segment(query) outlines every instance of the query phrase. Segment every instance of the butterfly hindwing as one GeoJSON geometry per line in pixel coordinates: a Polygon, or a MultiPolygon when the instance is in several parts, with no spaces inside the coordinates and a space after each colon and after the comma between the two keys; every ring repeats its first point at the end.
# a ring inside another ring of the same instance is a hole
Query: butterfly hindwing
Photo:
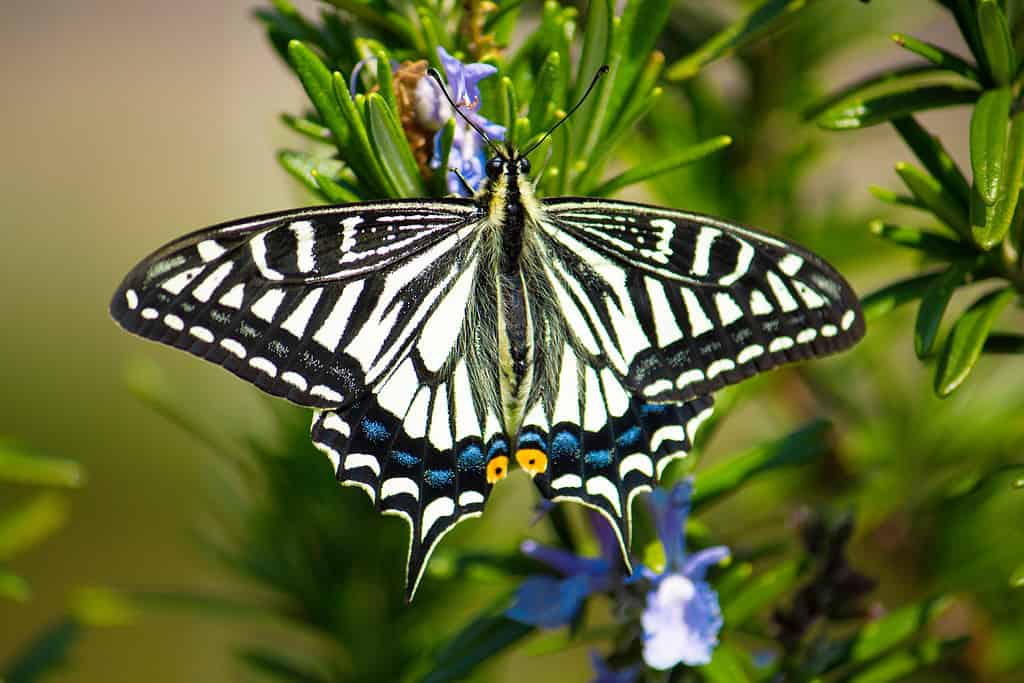
{"type": "Polygon", "coordinates": [[[340,407],[353,403],[384,378],[408,352],[431,311],[451,301],[450,291],[460,286],[458,277],[471,257],[473,228],[480,218],[471,202],[449,200],[433,202],[385,202],[289,211],[217,226],[176,240],[142,262],[125,279],[110,304],[113,317],[130,332],[187,350],[222,366],[272,394],[312,407],[340,407]]]}
{"type": "Polygon", "coordinates": [[[621,375],[626,388],[652,401],[684,401],[784,363],[835,352],[853,345],[865,332],[855,293],[837,272],[815,255],[783,240],[709,217],[622,202],[563,198],[544,201],[548,215],[541,225],[547,247],[554,257],[547,271],[560,306],[584,349],[621,375]]]}
{"type": "Polygon", "coordinates": [[[555,400],[546,407],[540,401],[528,412],[518,439],[516,456],[521,467],[532,473],[536,484],[544,496],[554,501],[575,501],[597,510],[609,520],[616,532],[624,560],[629,565],[631,503],[639,492],[652,490],[668,463],[689,453],[697,427],[712,414],[711,397],[699,397],[682,404],[652,404],[641,397],[629,395],[609,367],[599,371],[581,359],[567,342],[560,353],[560,370],[555,400]]]}
{"type": "Polygon", "coordinates": [[[410,526],[410,544],[407,569],[407,591],[411,600],[430,555],[443,536],[460,521],[480,515],[494,482],[507,471],[509,441],[492,411],[480,407],[474,397],[465,360],[457,360],[448,380],[437,384],[424,384],[410,355],[377,391],[343,412],[317,411],[310,433],[315,446],[329,457],[339,482],[363,489],[381,512],[401,517],[410,526]]]}

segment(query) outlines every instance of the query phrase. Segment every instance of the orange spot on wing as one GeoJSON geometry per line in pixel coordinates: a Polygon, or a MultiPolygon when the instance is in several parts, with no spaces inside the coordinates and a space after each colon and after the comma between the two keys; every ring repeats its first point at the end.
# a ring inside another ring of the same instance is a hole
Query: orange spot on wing
{"type": "Polygon", "coordinates": [[[545,472],[548,464],[548,459],[546,455],[543,451],[536,449],[529,448],[518,450],[516,454],[517,461],[522,468],[529,473],[531,477],[545,472]]]}
{"type": "Polygon", "coordinates": [[[487,465],[486,479],[489,484],[494,484],[507,476],[508,470],[508,457],[503,455],[493,458],[487,465]]]}

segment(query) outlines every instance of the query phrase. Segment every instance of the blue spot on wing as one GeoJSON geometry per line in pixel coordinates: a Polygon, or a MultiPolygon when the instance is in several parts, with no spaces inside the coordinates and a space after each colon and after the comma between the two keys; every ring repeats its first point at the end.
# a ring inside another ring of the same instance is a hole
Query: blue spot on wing
{"type": "Polygon", "coordinates": [[[611,451],[604,449],[599,450],[587,451],[584,460],[587,465],[597,468],[603,468],[609,465],[611,461],[611,451]]]}
{"type": "Polygon", "coordinates": [[[637,444],[640,440],[642,433],[638,426],[633,426],[618,436],[616,440],[617,445],[623,448],[628,448],[637,444]]]}
{"type": "Polygon", "coordinates": [[[391,451],[391,458],[402,466],[411,467],[419,464],[420,460],[421,459],[405,451],[391,451]]]}
{"type": "Polygon", "coordinates": [[[533,446],[543,451],[547,450],[546,444],[542,436],[533,432],[525,432],[520,435],[518,440],[520,445],[533,446]]]}
{"type": "Polygon", "coordinates": [[[451,484],[454,480],[454,471],[446,469],[429,469],[424,471],[423,477],[425,482],[432,487],[443,487],[451,484]]]}
{"type": "Polygon", "coordinates": [[[558,459],[564,457],[577,457],[579,450],[579,440],[574,434],[567,432],[558,432],[552,439],[550,453],[551,459],[558,459]]]}
{"type": "Polygon", "coordinates": [[[488,460],[494,457],[496,454],[507,453],[508,449],[508,443],[503,439],[495,440],[490,447],[487,454],[488,460]]]}
{"type": "Polygon", "coordinates": [[[368,440],[375,443],[379,443],[387,440],[390,436],[390,432],[383,423],[367,418],[363,418],[361,425],[363,432],[368,440]]]}
{"type": "Polygon", "coordinates": [[[663,404],[644,404],[640,407],[641,413],[645,417],[652,414],[662,414],[668,410],[668,406],[663,404]]]}
{"type": "Polygon", "coordinates": [[[482,470],[484,466],[484,457],[481,448],[475,444],[470,444],[465,447],[459,455],[457,459],[457,465],[459,469],[463,471],[482,470]]]}

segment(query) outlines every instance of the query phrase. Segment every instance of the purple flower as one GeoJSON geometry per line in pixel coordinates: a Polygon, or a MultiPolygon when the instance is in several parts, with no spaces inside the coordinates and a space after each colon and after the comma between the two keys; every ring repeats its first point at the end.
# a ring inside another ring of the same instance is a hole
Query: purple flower
{"type": "Polygon", "coordinates": [[[723,621],[716,593],[705,580],[707,569],[729,557],[729,550],[723,546],[708,548],[687,557],[684,548],[684,527],[689,511],[693,479],[687,479],[674,487],[671,491],[657,490],[650,495],[649,500],[659,537],[665,549],[666,566],[662,574],[646,571],[654,586],[647,596],[646,605],[641,619],[644,639],[643,658],[648,665],[659,670],[670,669],[680,663],[692,666],[707,664],[711,659],[723,621]]]}
{"type": "Polygon", "coordinates": [[[634,683],[638,680],[639,666],[631,666],[618,671],[613,670],[597,652],[591,651],[591,662],[597,676],[590,683],[634,683]]]}
{"type": "MultiPolygon", "coordinates": [[[[464,115],[486,132],[492,140],[504,140],[505,128],[487,120],[477,112],[480,102],[479,81],[498,72],[496,67],[482,63],[464,64],[450,55],[442,48],[438,46],[438,52],[444,68],[447,82],[453,99],[464,115]]],[[[485,177],[485,166],[487,159],[487,149],[483,140],[462,117],[456,116],[454,138],[448,160],[449,167],[460,172],[472,188],[476,190],[485,177]]],[[[427,129],[439,130],[454,114],[431,79],[424,79],[426,87],[417,87],[417,115],[427,129]]],[[[453,194],[466,196],[470,194],[454,172],[447,175],[447,188],[453,194]]],[[[441,165],[441,136],[436,134],[434,152],[430,165],[436,169],[441,165]]]]}
{"type": "Polygon", "coordinates": [[[608,522],[596,514],[592,514],[591,521],[601,546],[601,556],[596,558],[581,557],[561,549],[541,545],[531,540],[525,541],[520,548],[524,554],[549,566],[561,574],[562,578],[547,576],[533,576],[526,579],[517,591],[515,602],[506,612],[506,616],[522,623],[545,628],[556,628],[569,624],[579,611],[586,599],[591,595],[612,589],[621,578],[615,569],[620,563],[617,545],[608,522]]]}

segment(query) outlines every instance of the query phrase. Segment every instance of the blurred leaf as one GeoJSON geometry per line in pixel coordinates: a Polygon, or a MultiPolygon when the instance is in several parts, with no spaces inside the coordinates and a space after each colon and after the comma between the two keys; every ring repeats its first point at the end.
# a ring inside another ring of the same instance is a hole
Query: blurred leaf
{"type": "Polygon", "coordinates": [[[942,596],[901,608],[867,624],[856,636],[850,654],[850,662],[865,662],[875,658],[901,642],[922,632],[950,605],[949,598],[942,596]]]}
{"type": "Polygon", "coordinates": [[[973,240],[984,249],[991,249],[1001,242],[1011,227],[1020,199],[1021,191],[1024,186],[1024,114],[1017,114],[1012,120],[1009,139],[1006,149],[1006,156],[1001,175],[1001,184],[996,193],[997,199],[993,205],[987,207],[980,201],[971,202],[971,228],[973,240]]]}
{"type": "Polygon", "coordinates": [[[0,519],[0,561],[6,561],[23,551],[37,544],[63,526],[69,513],[69,503],[64,496],[53,493],[43,493],[9,510],[5,510],[0,519]]]}
{"type": "Polygon", "coordinates": [[[34,683],[67,663],[68,650],[82,634],[82,627],[71,618],[67,618],[45,629],[14,656],[13,660],[0,676],[4,683],[34,683]]]}
{"type": "Polygon", "coordinates": [[[401,46],[417,47],[419,53],[424,51],[410,20],[392,9],[385,9],[381,12],[378,5],[362,0],[323,0],[349,14],[368,25],[398,41],[401,46]]]}
{"type": "Polygon", "coordinates": [[[951,260],[963,258],[965,254],[974,253],[972,247],[944,236],[925,231],[875,220],[869,224],[869,228],[872,233],[896,245],[917,250],[928,256],[943,260],[951,260]]]}
{"type": "Polygon", "coordinates": [[[9,443],[0,441],[0,481],[49,486],[71,487],[75,488],[81,486],[84,480],[84,471],[78,463],[67,459],[26,453],[9,443]]]}
{"type": "Polygon", "coordinates": [[[919,209],[926,209],[925,205],[914,196],[900,194],[891,190],[875,185],[871,185],[868,190],[876,199],[894,206],[904,206],[919,209]]]}
{"type": "Polygon", "coordinates": [[[964,175],[938,139],[930,134],[911,116],[896,118],[892,122],[893,126],[925,167],[961,205],[965,209],[970,205],[971,189],[964,175]]]}
{"type": "Polygon", "coordinates": [[[905,92],[925,83],[933,83],[937,80],[942,84],[948,84],[952,81],[963,82],[961,78],[951,74],[947,70],[933,66],[916,64],[909,66],[886,70],[863,77],[841,89],[816,101],[803,112],[803,117],[807,120],[814,120],[826,112],[851,100],[861,99],[891,91],[905,92]]]}
{"type": "Polygon", "coordinates": [[[1004,86],[1010,83],[1016,71],[1016,59],[1008,25],[1004,14],[999,4],[994,0],[980,0],[977,6],[977,26],[991,76],[996,85],[1004,86]]]}
{"type": "Polygon", "coordinates": [[[615,12],[614,3],[609,0],[594,0],[587,5],[586,28],[582,36],[582,49],[577,78],[572,95],[573,101],[577,101],[582,97],[591,77],[598,72],[599,68],[610,61],[609,55],[615,12]]]}
{"type": "Polygon", "coordinates": [[[424,192],[416,163],[396,115],[388,107],[383,97],[376,93],[369,93],[366,100],[366,106],[370,139],[379,162],[379,167],[383,169],[391,184],[400,197],[412,198],[422,196],[424,192]]]}
{"type": "Polygon", "coordinates": [[[928,42],[921,41],[906,34],[896,33],[891,38],[899,45],[919,55],[937,66],[957,73],[975,82],[980,82],[980,76],[973,66],[963,59],[941,47],[928,42]]]}
{"type": "Polygon", "coordinates": [[[861,307],[866,320],[870,322],[904,304],[922,297],[924,293],[940,275],[939,273],[927,273],[893,283],[861,299],[861,307]]]}
{"type": "Polygon", "coordinates": [[[677,81],[692,78],[707,64],[721,57],[726,56],[745,45],[750,43],[781,27],[782,21],[816,0],[764,0],[745,17],[726,28],[710,39],[694,52],[672,64],[667,70],[667,79],[677,81]]]}
{"type": "Polygon", "coordinates": [[[741,485],[758,475],[779,468],[808,464],[827,451],[826,435],[831,426],[826,420],[817,420],[809,423],[782,439],[755,447],[740,455],[715,464],[704,470],[698,478],[692,502],[694,510],[715,502],[722,497],[738,490],[741,485]]]}
{"type": "Polygon", "coordinates": [[[17,602],[25,602],[31,597],[31,590],[29,584],[23,578],[0,567],[0,599],[5,599],[17,602]]]}
{"type": "Polygon", "coordinates": [[[731,137],[723,135],[698,144],[671,155],[661,161],[645,165],[637,166],[610,179],[596,188],[589,191],[589,196],[606,197],[623,188],[638,183],[643,182],[656,176],[676,170],[681,167],[699,160],[730,145],[732,141],[731,137]]]}
{"type": "Polygon", "coordinates": [[[106,627],[130,625],[138,619],[140,612],[137,606],[130,596],[114,590],[98,587],[77,589],[71,601],[70,612],[84,625],[106,627]]]}
{"type": "Polygon", "coordinates": [[[240,658],[253,668],[264,673],[277,680],[299,683],[329,683],[330,678],[318,672],[311,670],[311,663],[305,663],[301,664],[295,660],[294,656],[287,656],[275,651],[264,648],[245,648],[240,653],[240,658]]]}
{"type": "Polygon", "coordinates": [[[1024,564],[1021,564],[1011,575],[1009,581],[1011,587],[1017,589],[1024,588],[1024,564]]]}
{"type": "Polygon", "coordinates": [[[491,657],[513,645],[534,631],[534,627],[525,625],[501,615],[492,616],[486,615],[474,620],[455,636],[445,648],[437,655],[432,671],[423,679],[425,683],[444,683],[461,679],[491,657]]]}
{"type": "Polygon", "coordinates": [[[801,563],[797,560],[790,560],[769,570],[755,575],[750,582],[736,593],[728,603],[722,605],[724,621],[732,629],[736,629],[744,625],[747,621],[775,603],[780,597],[793,589],[801,575],[801,563]]]}
{"type": "Polygon", "coordinates": [[[1015,298],[1015,292],[1011,287],[991,292],[974,303],[960,318],[954,326],[941,353],[935,377],[935,392],[941,397],[949,396],[967,377],[980,355],[985,341],[992,326],[1004,307],[1015,298]]]}
{"type": "Polygon", "coordinates": [[[967,643],[966,639],[949,640],[945,641],[930,639],[915,645],[905,650],[900,650],[889,655],[854,674],[838,679],[842,683],[886,683],[903,679],[915,672],[932,665],[960,650],[967,643]]]}
{"type": "Polygon", "coordinates": [[[896,165],[895,170],[915,197],[949,227],[966,239],[970,239],[970,232],[968,212],[946,193],[940,183],[933,177],[910,164],[901,162],[896,165]]]}
{"type": "Polygon", "coordinates": [[[954,263],[931,284],[924,293],[915,322],[914,339],[915,354],[922,359],[930,354],[941,325],[941,321],[950,300],[956,289],[963,284],[970,269],[968,265],[960,263],[954,263]]]}
{"type": "Polygon", "coordinates": [[[979,96],[977,88],[962,86],[936,85],[934,86],[915,86],[903,92],[895,92],[869,97],[854,97],[845,100],[822,113],[815,120],[818,125],[828,130],[846,130],[863,128],[875,125],[916,112],[974,102],[979,96]]]}
{"type": "Polygon", "coordinates": [[[987,205],[995,204],[1004,183],[1002,177],[1006,155],[1008,125],[1012,93],[1008,87],[987,91],[977,100],[971,120],[970,137],[971,162],[976,190],[987,205]]]}
{"type": "Polygon", "coordinates": [[[320,142],[333,143],[333,135],[330,129],[318,122],[306,118],[298,117],[286,113],[281,115],[281,120],[291,129],[309,138],[320,142]]]}
{"type": "Polygon", "coordinates": [[[698,668],[704,679],[713,683],[751,683],[755,680],[748,672],[744,664],[747,658],[740,650],[727,641],[723,641],[714,649],[711,662],[698,668]]]}

